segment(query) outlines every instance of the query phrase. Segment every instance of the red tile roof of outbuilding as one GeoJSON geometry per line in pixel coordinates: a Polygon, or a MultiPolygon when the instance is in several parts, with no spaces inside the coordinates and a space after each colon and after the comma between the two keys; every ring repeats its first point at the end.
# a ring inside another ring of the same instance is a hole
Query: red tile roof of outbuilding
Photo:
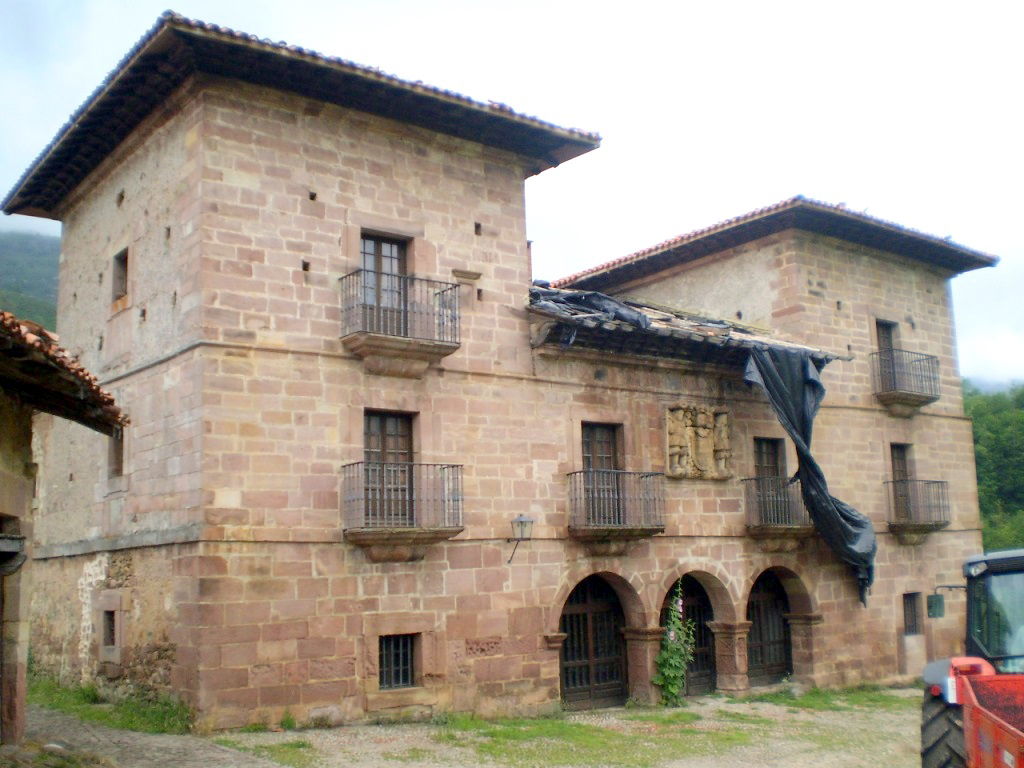
{"type": "Polygon", "coordinates": [[[70,419],[108,435],[127,422],[111,395],[100,387],[95,377],[89,372],[68,352],[59,346],[57,336],[36,323],[18,318],[11,313],[0,310],[0,393],[8,395],[36,409],[70,419]]]}

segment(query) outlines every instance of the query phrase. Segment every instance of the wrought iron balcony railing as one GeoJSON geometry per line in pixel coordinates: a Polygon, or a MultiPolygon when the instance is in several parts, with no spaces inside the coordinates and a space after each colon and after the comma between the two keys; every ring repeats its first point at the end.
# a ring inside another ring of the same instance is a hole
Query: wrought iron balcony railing
{"type": "Polygon", "coordinates": [[[939,366],[937,357],[898,349],[886,349],[871,354],[872,361],[875,393],[881,400],[904,400],[911,404],[922,405],[936,400],[940,397],[939,380],[939,366]]]}
{"type": "Polygon", "coordinates": [[[747,525],[754,528],[777,527],[805,527],[813,525],[802,499],[800,481],[791,481],[790,478],[769,476],[746,478],[742,480],[745,490],[747,525]]]}
{"type": "Polygon", "coordinates": [[[459,341],[459,286],[455,284],[367,270],[357,270],[341,278],[342,325],[341,336],[346,337],[359,332],[458,345],[459,341]]]}
{"type": "Polygon", "coordinates": [[[948,482],[910,479],[886,481],[890,506],[890,523],[941,527],[949,523],[950,513],[948,490],[948,482]]]}
{"type": "Polygon", "coordinates": [[[357,462],[342,467],[343,502],[344,529],[449,529],[462,527],[462,465],[444,464],[357,462]]]}
{"type": "Polygon", "coordinates": [[[581,529],[664,529],[664,477],[663,473],[589,469],[569,473],[570,528],[581,529]]]}

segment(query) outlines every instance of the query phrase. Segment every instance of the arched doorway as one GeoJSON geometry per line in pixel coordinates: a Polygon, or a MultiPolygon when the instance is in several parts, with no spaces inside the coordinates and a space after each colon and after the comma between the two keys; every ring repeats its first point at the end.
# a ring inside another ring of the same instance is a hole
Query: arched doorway
{"type": "Polygon", "coordinates": [[[612,587],[601,576],[593,575],[580,582],[570,594],[563,608],[559,630],[566,635],[561,651],[561,689],[563,704],[568,709],[582,709],[621,705],[627,699],[625,644],[622,632],[624,617],[619,599],[612,587]]]}
{"type": "Polygon", "coordinates": [[[747,620],[751,622],[748,638],[748,678],[751,686],[769,685],[780,682],[792,672],[792,652],[789,625],[784,616],[789,612],[789,602],[786,591],[779,577],[773,571],[765,571],[756,580],[751,590],[747,606],[747,620]]]}
{"type": "Polygon", "coordinates": [[[714,691],[716,686],[714,635],[706,624],[714,620],[712,603],[706,591],[696,578],[686,574],[676,582],[666,595],[662,608],[660,622],[661,626],[666,627],[670,602],[675,595],[676,585],[680,586],[683,605],[683,619],[693,620],[695,627],[695,640],[694,657],[688,667],[686,681],[686,695],[698,695],[714,691]]]}

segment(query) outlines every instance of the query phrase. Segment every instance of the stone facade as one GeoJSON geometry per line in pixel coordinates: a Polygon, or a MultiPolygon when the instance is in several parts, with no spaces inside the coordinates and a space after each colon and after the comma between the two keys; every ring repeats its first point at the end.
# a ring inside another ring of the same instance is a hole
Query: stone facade
{"type": "MultiPolygon", "coordinates": [[[[292,716],[336,722],[461,710],[485,715],[552,712],[562,700],[563,608],[576,586],[595,573],[612,587],[620,605],[627,696],[650,702],[661,608],[677,579],[692,574],[711,601],[718,689],[748,689],[748,598],[762,573],[773,572],[785,591],[790,671],[798,681],[826,686],[918,675],[907,661],[903,597],[958,580],[960,560],[981,548],[969,423],[962,416],[947,287],[950,274],[901,256],[798,230],[785,231],[612,291],[764,326],[781,336],[841,355],[822,375],[829,392],[816,426],[814,447],[835,494],[868,515],[878,533],[877,579],[866,609],[845,566],[815,536],[775,549],[748,535],[743,479],[755,475],[754,439],[786,436],[763,397],[745,387],[740,368],[547,345],[533,348],[525,299],[531,276],[522,192],[530,162],[513,152],[283,91],[198,73],[185,82],[64,201],[59,326],[65,342],[106,382],[130,416],[122,471],[112,469],[107,442],[79,427],[52,421],[37,442],[44,463],[36,538],[36,659],[66,679],[95,679],[178,692],[197,708],[203,726],[230,727],[292,716]],[[364,461],[366,413],[409,414],[415,462],[461,467],[461,531],[423,546],[421,559],[379,563],[344,536],[342,465],[364,461]],[[360,238],[369,234],[404,242],[411,274],[460,286],[460,338],[456,350],[424,367],[382,376],[342,343],[338,279],[360,267],[360,238]],[[583,425],[615,425],[619,470],[666,474],[664,530],[601,553],[569,534],[569,474],[584,469],[583,425]],[[913,348],[939,357],[942,396],[910,419],[894,419],[873,397],[868,361],[875,319],[893,321],[913,348]],[[887,532],[888,444],[913,443],[916,474],[949,482],[951,524],[908,546],[887,532]],[[711,465],[705,473],[673,464],[668,422],[687,408],[711,420],[691,443],[711,465]],[[380,637],[414,636],[411,686],[380,689],[380,637]],[[509,521],[521,514],[535,520],[532,537],[512,551],[509,521]],[[127,249],[127,293],[112,299],[117,256],[127,249]]],[[[953,653],[961,642],[963,599],[951,597],[945,617],[922,629],[929,657],[953,653]]]]}

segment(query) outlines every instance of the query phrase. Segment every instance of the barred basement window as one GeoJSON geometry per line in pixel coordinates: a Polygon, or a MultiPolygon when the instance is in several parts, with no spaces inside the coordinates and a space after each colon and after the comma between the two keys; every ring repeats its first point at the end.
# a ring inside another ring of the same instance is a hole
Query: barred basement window
{"type": "Polygon", "coordinates": [[[379,636],[379,686],[380,690],[412,687],[415,683],[414,657],[415,634],[379,636]]]}
{"type": "Polygon", "coordinates": [[[102,613],[102,643],[104,647],[109,647],[116,646],[116,616],[114,610],[104,610],[102,613]]]}
{"type": "Polygon", "coordinates": [[[920,593],[904,593],[903,598],[904,626],[904,635],[917,635],[922,634],[920,615],[920,593]]]}

